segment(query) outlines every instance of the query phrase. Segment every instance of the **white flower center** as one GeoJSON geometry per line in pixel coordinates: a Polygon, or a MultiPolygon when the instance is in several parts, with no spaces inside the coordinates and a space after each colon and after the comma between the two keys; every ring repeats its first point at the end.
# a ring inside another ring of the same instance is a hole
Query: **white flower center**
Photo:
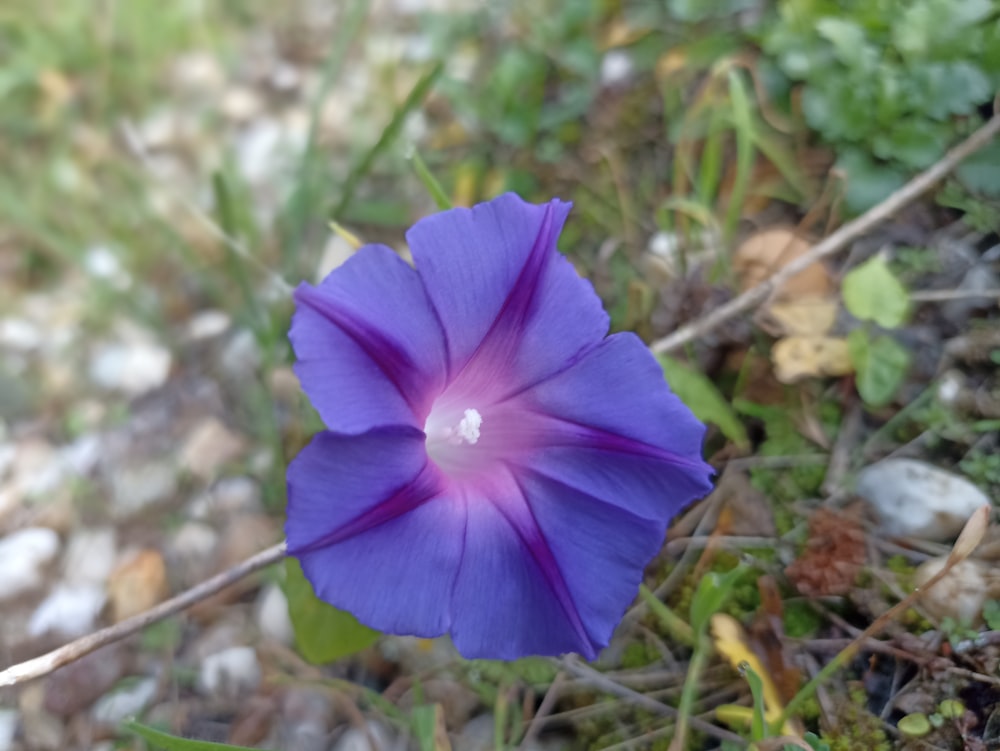
{"type": "Polygon", "coordinates": [[[457,437],[459,442],[464,441],[469,444],[473,445],[477,443],[480,437],[480,430],[482,423],[482,415],[475,409],[464,409],[464,415],[454,432],[455,437],[457,437]]]}
{"type": "Polygon", "coordinates": [[[425,426],[426,446],[429,457],[447,471],[460,471],[467,470],[481,460],[479,446],[474,450],[469,450],[480,441],[483,417],[477,409],[467,408],[460,413],[456,410],[447,410],[442,413],[432,413],[425,426]]]}

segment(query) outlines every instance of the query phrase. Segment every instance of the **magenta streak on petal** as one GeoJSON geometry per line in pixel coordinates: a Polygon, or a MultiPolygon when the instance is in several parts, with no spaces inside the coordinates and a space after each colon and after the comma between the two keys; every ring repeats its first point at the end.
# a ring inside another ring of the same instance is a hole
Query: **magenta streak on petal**
{"type": "MultiPolygon", "coordinates": [[[[552,221],[552,204],[546,204],[544,216],[533,246],[524,265],[492,323],[479,345],[460,370],[454,382],[460,384],[456,389],[471,393],[477,384],[491,383],[497,373],[497,367],[509,363],[517,346],[522,328],[531,315],[534,299],[546,266],[556,252],[549,244],[552,221]]],[[[504,395],[491,395],[489,402],[502,401],[512,389],[522,390],[521,384],[504,384],[504,395]]]]}
{"type": "Polygon", "coordinates": [[[415,414],[422,416],[422,406],[417,400],[423,401],[424,394],[412,393],[420,390],[413,380],[418,367],[399,346],[382,332],[348,311],[340,309],[334,301],[322,295],[315,288],[302,283],[294,292],[295,301],[310,307],[329,321],[353,340],[378,367],[393,384],[415,414]]]}
{"type": "Polygon", "coordinates": [[[706,467],[705,462],[699,458],[687,458],[661,448],[649,443],[554,415],[546,414],[526,409],[526,413],[539,421],[534,428],[542,437],[536,438],[536,445],[591,448],[611,452],[628,454],[660,460],[679,467],[683,467],[702,472],[706,467]]]}
{"type": "Polygon", "coordinates": [[[509,501],[495,502],[494,506],[516,533],[545,577],[548,584],[574,629],[584,644],[590,645],[592,641],[583,624],[574,601],[549,545],[536,520],[529,504],[523,487],[518,481],[515,473],[508,468],[511,477],[520,495],[516,497],[522,508],[511,509],[509,501]]]}
{"type": "Polygon", "coordinates": [[[362,533],[412,511],[439,495],[442,490],[439,474],[427,463],[415,478],[398,489],[390,496],[337,529],[311,542],[288,551],[290,555],[299,556],[318,549],[334,545],[344,540],[362,533]]]}

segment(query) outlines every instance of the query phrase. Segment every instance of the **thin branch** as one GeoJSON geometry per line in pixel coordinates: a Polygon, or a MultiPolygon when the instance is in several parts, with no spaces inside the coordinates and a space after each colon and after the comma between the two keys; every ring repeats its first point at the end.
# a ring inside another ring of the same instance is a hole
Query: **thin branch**
{"type": "MultiPolygon", "coordinates": [[[[582,662],[574,655],[568,655],[555,662],[559,667],[596,688],[613,695],[629,700],[648,711],[676,719],[678,715],[677,709],[618,683],[597,670],[582,662]]],[[[690,726],[720,740],[727,740],[741,744],[744,740],[736,734],[714,725],[697,717],[689,717],[690,726]]]]}
{"type": "Polygon", "coordinates": [[[917,302],[938,302],[973,299],[993,299],[1000,300],[1000,289],[954,289],[952,290],[937,290],[915,291],[908,294],[911,300],[917,302]]]}
{"type": "Polygon", "coordinates": [[[47,675],[59,668],[75,661],[100,648],[123,639],[155,623],[181,611],[215,594],[245,577],[282,559],[287,551],[284,541],[253,556],[188,590],[144,612],[113,625],[82,637],[48,653],[12,666],[0,672],[0,687],[12,686],[47,675]]]}
{"type": "Polygon", "coordinates": [[[667,353],[703,336],[725,322],[759,305],[786,282],[806,268],[819,261],[838,252],[850,243],[864,235],[925,193],[949,174],[966,158],[989,143],[1000,131],[1000,115],[994,115],[988,122],[951,150],[939,161],[874,207],[840,228],[801,256],[780,269],[772,276],[712,311],[707,315],[680,328],[671,334],[652,343],[650,349],[655,353],[667,353]]]}

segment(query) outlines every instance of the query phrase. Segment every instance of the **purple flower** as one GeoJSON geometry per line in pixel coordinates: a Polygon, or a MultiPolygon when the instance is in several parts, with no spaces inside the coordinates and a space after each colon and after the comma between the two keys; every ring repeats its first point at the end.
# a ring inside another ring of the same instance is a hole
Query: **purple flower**
{"type": "Polygon", "coordinates": [[[637,591],[643,569],[660,548],[668,521],[685,505],[709,491],[711,468],[699,457],[704,428],[671,392],[649,350],[632,333],[607,336],[608,320],[593,289],[556,250],[556,240],[571,206],[558,200],[536,207],[510,193],[470,209],[453,209],[419,221],[407,234],[416,269],[383,245],[366,246],[317,286],[299,285],[291,334],[300,382],[329,430],[318,434],[288,467],[287,542],[319,597],[382,632],[432,637],[448,632],[465,657],[513,658],[576,651],[591,660],[604,645],[637,591]]]}

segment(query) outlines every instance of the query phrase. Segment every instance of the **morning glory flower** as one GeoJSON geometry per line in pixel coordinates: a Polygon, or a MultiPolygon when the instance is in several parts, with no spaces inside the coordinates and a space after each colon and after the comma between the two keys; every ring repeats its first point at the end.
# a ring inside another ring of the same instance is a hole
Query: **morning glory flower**
{"type": "Polygon", "coordinates": [[[296,310],[290,334],[301,384],[326,426],[288,467],[287,543],[319,597],[381,632],[433,637],[448,633],[463,656],[508,659],[529,655],[577,652],[591,660],[602,648],[636,594],[644,568],[661,547],[668,522],[682,507],[709,492],[711,470],[699,455],[704,428],[670,390],[649,350],[631,332],[607,336],[609,321],[592,287],[555,248],[571,205],[559,200],[534,206],[509,193],[470,209],[453,209],[422,219],[407,234],[415,269],[384,245],[366,245],[316,287],[303,283],[295,291],[296,310]]]}

